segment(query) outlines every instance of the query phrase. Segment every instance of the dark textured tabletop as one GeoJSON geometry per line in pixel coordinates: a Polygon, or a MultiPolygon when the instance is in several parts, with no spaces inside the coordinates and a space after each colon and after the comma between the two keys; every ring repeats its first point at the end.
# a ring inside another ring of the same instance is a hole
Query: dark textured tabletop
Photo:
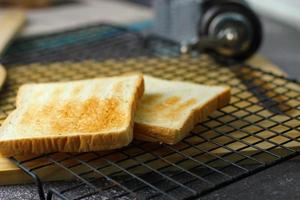
{"type": "MultiPolygon", "coordinates": [[[[293,200],[300,199],[300,155],[298,158],[282,163],[266,170],[220,189],[200,198],[206,200],[216,200],[220,199],[224,200],[229,199],[241,199],[245,200],[260,199],[270,199],[274,200],[285,199],[293,200]]],[[[260,52],[274,63],[282,68],[282,70],[287,72],[290,77],[300,80],[300,32],[295,29],[294,28],[267,18],[263,18],[265,33],[265,40],[260,52]]],[[[27,185],[5,186],[0,186],[0,200],[13,199],[13,200],[24,199],[38,199],[36,188],[33,184],[25,184],[27,185]]],[[[57,187],[67,183],[49,183],[44,187],[55,184],[57,187]]]]}

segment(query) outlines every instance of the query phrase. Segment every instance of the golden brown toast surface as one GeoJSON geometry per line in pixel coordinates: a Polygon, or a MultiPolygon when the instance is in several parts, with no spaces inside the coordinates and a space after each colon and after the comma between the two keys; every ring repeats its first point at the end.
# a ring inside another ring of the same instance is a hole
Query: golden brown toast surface
{"type": "Polygon", "coordinates": [[[184,82],[163,80],[149,76],[144,76],[145,82],[145,93],[139,105],[135,118],[135,128],[134,130],[135,138],[148,141],[156,141],[171,144],[177,143],[189,133],[195,125],[203,120],[211,113],[217,109],[222,107],[228,103],[230,99],[230,88],[226,86],[211,86],[184,82]]]}
{"type": "Polygon", "coordinates": [[[132,139],[133,119],[137,102],[141,97],[143,93],[143,79],[142,75],[133,75],[68,82],[56,83],[28,84],[22,86],[19,90],[17,97],[17,107],[4,122],[0,130],[0,151],[2,154],[16,152],[21,155],[26,152],[33,153],[42,153],[56,151],[61,151],[74,152],[103,150],[117,148],[127,145],[132,139]],[[24,149],[20,149],[23,144],[24,149]]]}

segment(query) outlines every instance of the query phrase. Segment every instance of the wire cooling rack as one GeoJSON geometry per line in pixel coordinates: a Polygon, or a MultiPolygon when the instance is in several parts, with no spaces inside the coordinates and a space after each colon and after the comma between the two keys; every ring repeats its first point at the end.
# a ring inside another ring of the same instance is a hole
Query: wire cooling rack
{"type": "Polygon", "coordinates": [[[124,29],[116,28],[106,25],[87,27],[66,32],[19,40],[9,49],[2,61],[8,68],[8,79],[0,95],[0,123],[15,107],[15,97],[18,87],[22,84],[29,82],[40,82],[73,80],[103,76],[109,76],[131,71],[141,71],[148,74],[167,79],[188,81],[207,84],[224,84],[232,86],[232,97],[230,105],[213,113],[206,121],[197,125],[187,138],[175,146],[170,145],[135,141],[127,147],[118,150],[107,152],[93,152],[76,154],[66,153],[52,153],[25,159],[18,157],[11,158],[21,169],[31,176],[37,185],[40,199],[98,199],[102,198],[129,199],[192,199],[250,175],[293,157],[299,154],[300,138],[300,91],[299,83],[245,64],[232,66],[223,66],[214,62],[209,56],[193,53],[189,55],[179,56],[177,46],[160,40],[151,40],[146,41],[137,34],[124,29]],[[43,187],[43,175],[45,171],[50,172],[58,179],[74,179],[60,188],[50,187],[46,192],[43,187]],[[32,64],[40,61],[44,64],[32,64]],[[75,64],[71,61],[81,61],[75,64]]]}

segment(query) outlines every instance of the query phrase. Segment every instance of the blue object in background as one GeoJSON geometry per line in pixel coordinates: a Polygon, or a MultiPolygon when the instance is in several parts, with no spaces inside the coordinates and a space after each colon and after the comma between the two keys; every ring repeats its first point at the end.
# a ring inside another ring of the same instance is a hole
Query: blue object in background
{"type": "MultiPolygon", "coordinates": [[[[59,35],[49,38],[44,36],[50,35],[42,35],[35,37],[34,44],[30,41],[31,37],[28,38],[28,43],[26,38],[21,40],[23,42],[17,42],[12,45],[7,51],[7,53],[11,53],[15,50],[19,51],[27,51],[29,46],[36,50],[42,50],[62,47],[68,45],[72,45],[80,42],[82,44],[86,43],[90,43],[94,41],[97,41],[116,36],[117,35],[123,33],[123,31],[113,27],[104,27],[96,25],[87,26],[82,28],[82,31],[77,31],[75,32],[71,31],[68,34],[68,29],[64,35],[57,34],[59,35]],[[85,28],[90,27],[88,30],[85,28]]],[[[124,27],[137,32],[152,28],[153,23],[150,19],[145,21],[142,21],[130,24],[124,27]]],[[[51,34],[56,34],[52,33],[51,34]]]]}

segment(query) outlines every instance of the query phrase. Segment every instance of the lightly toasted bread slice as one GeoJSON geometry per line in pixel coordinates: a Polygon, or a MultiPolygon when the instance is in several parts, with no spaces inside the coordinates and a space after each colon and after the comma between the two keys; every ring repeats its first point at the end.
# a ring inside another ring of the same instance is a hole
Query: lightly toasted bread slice
{"type": "Polygon", "coordinates": [[[132,141],[133,135],[133,131],[134,115],[138,100],[142,97],[144,89],[143,77],[142,74],[132,74],[128,75],[67,82],[53,83],[28,84],[21,86],[17,95],[16,108],[7,118],[0,129],[0,154],[6,155],[39,154],[53,152],[81,152],[105,150],[120,148],[127,145],[132,141]]]}
{"type": "Polygon", "coordinates": [[[210,114],[217,109],[222,107],[229,103],[230,99],[230,88],[226,86],[211,86],[185,82],[175,81],[171,81],[155,78],[150,76],[144,75],[145,87],[145,92],[143,97],[139,104],[135,117],[134,134],[134,138],[142,140],[156,142],[154,141],[170,144],[175,144],[184,138],[193,128],[196,124],[202,121],[210,114]]]}

